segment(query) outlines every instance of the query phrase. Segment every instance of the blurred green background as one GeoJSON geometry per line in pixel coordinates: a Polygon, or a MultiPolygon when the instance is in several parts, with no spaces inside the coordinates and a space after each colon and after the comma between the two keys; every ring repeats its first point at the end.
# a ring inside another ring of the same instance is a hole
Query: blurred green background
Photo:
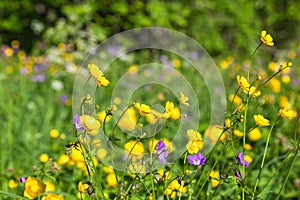
{"type": "Polygon", "coordinates": [[[160,1],[156,0],[131,1],[117,0],[113,1],[79,0],[47,0],[41,1],[22,0],[18,1],[0,1],[0,43],[8,43],[14,39],[19,40],[24,50],[29,51],[45,51],[49,45],[56,45],[61,42],[66,43],[70,42],[76,44],[76,50],[85,51],[88,45],[95,45],[102,41],[106,38],[122,31],[138,27],[151,26],[159,26],[173,29],[185,33],[199,42],[212,56],[225,55],[231,55],[236,52],[242,52],[249,53],[256,44],[257,37],[261,29],[267,29],[276,39],[276,47],[283,49],[293,46],[300,40],[300,2],[296,0],[260,0],[251,2],[244,0],[191,1],[187,0],[160,1]]]}

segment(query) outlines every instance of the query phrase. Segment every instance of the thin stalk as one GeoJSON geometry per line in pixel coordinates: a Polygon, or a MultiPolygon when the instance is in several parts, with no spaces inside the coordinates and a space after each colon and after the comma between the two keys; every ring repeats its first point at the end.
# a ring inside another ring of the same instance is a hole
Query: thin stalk
{"type": "Polygon", "coordinates": [[[265,147],[263,156],[259,171],[258,176],[257,176],[255,185],[253,191],[251,199],[253,200],[255,198],[255,194],[258,184],[262,170],[264,166],[265,159],[267,152],[268,146],[270,139],[270,137],[274,127],[275,127],[275,125],[277,122],[279,118],[280,117],[278,117],[272,126],[268,133],[267,139],[265,147]]]}
{"type": "MultiPolygon", "coordinates": [[[[245,147],[246,142],[247,120],[248,110],[249,96],[246,100],[245,109],[244,116],[243,121],[244,119],[243,128],[243,155],[245,154],[245,150],[244,145],[245,147]]],[[[243,163],[242,167],[242,171],[241,176],[242,180],[244,180],[245,174],[245,166],[243,163]]],[[[244,200],[245,198],[245,186],[243,183],[242,192],[242,199],[244,200]]]]}
{"type": "MultiPolygon", "coordinates": [[[[277,200],[280,198],[281,193],[287,182],[290,175],[291,170],[293,167],[295,163],[296,158],[298,154],[300,147],[300,138],[299,136],[297,144],[295,148],[295,152],[293,158],[292,157],[292,162],[288,171],[287,176],[286,176],[283,184],[281,188],[280,189],[279,193],[276,199],[277,200]]],[[[294,131],[296,131],[298,123],[300,116],[300,115],[298,115],[294,131]]]]}

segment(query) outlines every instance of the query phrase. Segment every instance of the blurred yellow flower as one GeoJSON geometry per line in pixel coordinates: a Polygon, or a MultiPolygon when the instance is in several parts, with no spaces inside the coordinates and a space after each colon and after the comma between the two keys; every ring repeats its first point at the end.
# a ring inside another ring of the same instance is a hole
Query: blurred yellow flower
{"type": "Polygon", "coordinates": [[[128,72],[132,74],[136,74],[138,71],[138,65],[134,64],[128,67],[128,72]]]}
{"type": "Polygon", "coordinates": [[[149,106],[145,104],[135,103],[135,106],[141,117],[142,116],[147,116],[145,115],[150,114],[150,106],[149,106]]]}
{"type": "Polygon", "coordinates": [[[39,179],[37,178],[33,178],[29,176],[30,177],[27,177],[25,184],[24,197],[26,197],[30,199],[33,199],[44,192],[45,192],[46,185],[39,179]]]}
{"type": "Polygon", "coordinates": [[[12,48],[8,47],[4,49],[4,52],[5,56],[10,57],[12,56],[14,52],[12,48]]]}
{"type": "Polygon", "coordinates": [[[262,42],[263,43],[269,46],[274,46],[274,44],[272,36],[269,34],[268,35],[266,30],[262,30],[261,33],[260,39],[262,42]]]}
{"type": "Polygon", "coordinates": [[[100,126],[100,122],[93,117],[89,115],[82,115],[81,117],[80,115],[80,120],[84,128],[87,132],[88,133],[92,135],[94,135],[98,134],[100,126]]]}
{"type": "Polygon", "coordinates": [[[102,71],[94,64],[88,64],[88,67],[90,75],[96,80],[98,86],[106,86],[110,83],[105,77],[102,71]]]}
{"type": "Polygon", "coordinates": [[[162,169],[157,170],[157,172],[159,175],[160,176],[159,179],[164,181],[169,180],[171,179],[171,175],[170,171],[166,171],[164,168],[160,168],[162,169]]]}
{"type": "Polygon", "coordinates": [[[172,63],[175,68],[179,68],[181,65],[181,61],[178,59],[174,59],[172,63]]]}
{"type": "Polygon", "coordinates": [[[291,107],[290,103],[289,102],[289,98],[287,96],[281,95],[279,98],[279,103],[281,108],[287,108],[291,107]]]}
{"type": "Polygon", "coordinates": [[[279,113],[280,117],[285,118],[292,120],[293,119],[295,115],[294,116],[294,111],[293,110],[289,110],[288,112],[287,108],[283,108],[279,110],[279,113]]]}
{"type": "Polygon", "coordinates": [[[279,70],[279,65],[276,63],[272,61],[270,63],[269,61],[268,68],[269,70],[274,72],[279,70]]]}
{"type": "Polygon", "coordinates": [[[102,71],[94,64],[88,64],[88,67],[90,75],[97,80],[98,80],[104,75],[102,71]]]}
{"type": "Polygon", "coordinates": [[[167,187],[164,193],[165,195],[170,196],[168,197],[172,199],[175,198],[177,196],[181,196],[181,193],[183,193],[187,192],[187,188],[185,187],[184,186],[184,181],[181,181],[179,185],[179,181],[176,179],[172,181],[167,187]]]}
{"type": "Polygon", "coordinates": [[[203,142],[201,134],[197,131],[190,129],[186,131],[188,132],[187,133],[189,140],[189,141],[186,146],[187,150],[188,150],[189,154],[194,154],[199,152],[203,147],[203,142]]]}
{"type": "Polygon", "coordinates": [[[101,148],[97,150],[96,155],[99,159],[103,161],[107,155],[107,150],[103,148],[101,148]]]}
{"type": "Polygon", "coordinates": [[[222,141],[226,138],[226,134],[227,133],[223,132],[223,127],[216,125],[211,125],[213,126],[209,126],[205,131],[204,134],[207,139],[209,139],[212,144],[215,144],[220,137],[220,141],[222,141]]]}
{"type": "Polygon", "coordinates": [[[256,129],[251,130],[248,134],[249,139],[252,141],[254,141],[254,142],[259,140],[262,136],[262,135],[259,129],[258,128],[254,128],[256,129]]]}
{"type": "Polygon", "coordinates": [[[8,183],[8,187],[12,189],[17,187],[18,185],[18,181],[13,179],[10,179],[8,183]]]}
{"type": "Polygon", "coordinates": [[[180,118],[181,114],[180,109],[178,107],[174,107],[173,114],[172,112],[171,119],[176,120],[178,120],[180,118]]]}
{"type": "Polygon", "coordinates": [[[135,140],[131,140],[127,142],[126,142],[124,146],[125,151],[129,154],[129,153],[134,155],[138,155],[140,156],[145,152],[143,143],[140,142],[135,140]]]}
{"type": "Polygon", "coordinates": [[[109,187],[117,187],[118,185],[117,178],[115,174],[116,173],[110,173],[106,176],[106,180],[109,187]]]}
{"type": "Polygon", "coordinates": [[[258,114],[256,115],[254,115],[254,119],[256,124],[261,127],[264,126],[269,126],[269,120],[264,118],[262,115],[258,114]]]}
{"type": "Polygon", "coordinates": [[[268,84],[275,93],[279,93],[281,88],[281,83],[278,79],[274,78],[272,78],[269,82],[268,84]]]}
{"type": "Polygon", "coordinates": [[[72,152],[70,156],[70,159],[76,163],[79,162],[83,162],[84,160],[84,158],[81,152],[81,151],[78,150],[74,148],[72,148],[72,152]]]}
{"type": "Polygon", "coordinates": [[[53,138],[57,138],[59,135],[59,131],[57,129],[54,129],[50,130],[50,137],[53,138]]]}
{"type": "Polygon", "coordinates": [[[174,107],[175,107],[173,102],[169,101],[167,101],[165,105],[165,109],[167,118],[168,118],[172,115],[174,111],[174,107]]]}
{"type": "Polygon", "coordinates": [[[45,181],[44,183],[46,186],[45,191],[54,191],[55,190],[55,186],[52,182],[48,181],[45,181]]]}
{"type": "Polygon", "coordinates": [[[218,186],[220,182],[219,179],[219,171],[213,171],[215,170],[211,171],[210,175],[209,175],[211,179],[212,186],[213,188],[218,186]]]}
{"type": "Polygon", "coordinates": [[[42,153],[44,154],[41,154],[39,158],[41,162],[46,163],[49,159],[49,158],[48,154],[42,153]]]}
{"type": "Polygon", "coordinates": [[[57,162],[59,165],[65,165],[66,164],[70,161],[70,157],[68,155],[62,154],[59,158],[57,162]]]}
{"type": "Polygon", "coordinates": [[[56,194],[48,193],[47,195],[42,198],[42,200],[64,200],[64,197],[56,194]]]}
{"type": "Polygon", "coordinates": [[[248,155],[244,155],[244,160],[248,162],[248,163],[252,163],[253,162],[253,158],[252,157],[248,155]]]}
{"type": "Polygon", "coordinates": [[[237,95],[233,94],[232,94],[230,95],[229,95],[228,99],[229,101],[234,103],[236,105],[240,105],[242,102],[242,98],[237,95]]]}
{"type": "Polygon", "coordinates": [[[242,132],[238,130],[234,130],[233,132],[235,136],[236,135],[238,137],[242,137],[244,135],[243,132],[242,132]]]}
{"type": "Polygon", "coordinates": [[[281,78],[282,82],[286,84],[290,83],[291,79],[289,75],[283,75],[281,78]]]}
{"type": "Polygon", "coordinates": [[[187,101],[190,99],[184,95],[183,92],[180,92],[179,101],[182,105],[189,106],[189,103],[187,101]]]}
{"type": "Polygon", "coordinates": [[[106,110],[105,110],[98,112],[97,115],[98,120],[103,123],[105,118],[105,123],[109,122],[111,120],[112,116],[113,115],[108,115],[106,118],[107,113],[106,115],[106,110]]]}
{"type": "Polygon", "coordinates": [[[119,118],[118,125],[119,127],[124,130],[131,131],[135,130],[137,121],[137,118],[135,109],[131,107],[132,108],[127,109],[123,114],[121,118],[120,120],[119,118]]]}
{"type": "Polygon", "coordinates": [[[20,44],[18,40],[15,40],[11,41],[11,46],[14,48],[19,48],[20,46],[20,44]]]}
{"type": "Polygon", "coordinates": [[[89,187],[89,185],[85,183],[84,184],[81,180],[78,185],[78,188],[79,192],[83,193],[87,193],[87,191],[89,187]]]}
{"type": "Polygon", "coordinates": [[[250,144],[246,143],[244,146],[245,150],[252,150],[253,148],[250,144]]]}

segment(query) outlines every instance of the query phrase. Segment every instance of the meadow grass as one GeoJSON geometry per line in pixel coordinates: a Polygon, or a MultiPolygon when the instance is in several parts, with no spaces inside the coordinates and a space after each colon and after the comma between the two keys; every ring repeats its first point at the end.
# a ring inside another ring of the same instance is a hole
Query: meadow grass
{"type": "MultiPolygon", "coordinates": [[[[210,138],[205,132],[214,133],[217,140],[212,142],[213,146],[208,152],[196,145],[206,158],[205,164],[194,166],[189,163],[187,150],[173,162],[162,166],[162,172],[157,169],[148,171],[143,168],[138,152],[149,151],[154,158],[158,146],[148,147],[154,136],[142,141],[136,134],[140,128],[137,122],[147,125],[149,122],[141,113],[142,108],[137,108],[135,101],[148,105],[160,104],[161,114],[167,113],[166,101],[171,101],[178,107],[180,103],[173,92],[160,85],[150,84],[137,89],[131,97],[129,107],[134,108],[136,120],[133,126],[135,131],[133,135],[126,135],[120,128],[116,127],[114,135],[118,139],[111,142],[116,146],[122,148],[133,139],[127,155],[128,168],[134,166],[129,173],[108,167],[102,162],[110,155],[109,148],[101,150],[101,155],[96,159],[98,147],[87,142],[90,138],[88,128],[80,118],[80,122],[85,131],[74,130],[72,107],[72,90],[75,74],[66,70],[70,58],[65,55],[69,53],[59,50],[61,62],[55,62],[48,57],[28,56],[29,62],[15,55],[10,56],[3,54],[1,59],[0,90],[1,97],[0,108],[2,122],[0,128],[2,135],[0,140],[1,150],[1,169],[0,194],[2,199],[21,198],[27,190],[24,183],[18,182],[21,177],[35,177],[40,181],[49,182],[46,191],[42,190],[33,198],[40,199],[37,195],[58,194],[65,199],[88,199],[92,198],[101,199],[224,199],[281,199],[296,198],[300,196],[299,123],[299,84],[300,80],[298,50],[291,51],[281,56],[285,59],[271,60],[267,59],[265,46],[261,46],[251,60],[247,60],[241,63],[231,57],[222,59],[217,62],[223,76],[228,100],[227,110],[224,114],[224,126],[213,131],[209,128],[210,110],[209,103],[211,99],[202,79],[193,79],[195,72],[179,57],[163,52],[138,52],[132,55],[126,60],[118,60],[103,74],[111,83],[106,87],[100,86],[96,91],[95,99],[96,107],[93,111],[93,117],[100,111],[106,111],[106,120],[110,114],[114,115],[111,99],[107,99],[112,93],[118,79],[135,64],[139,66],[153,60],[164,63],[159,59],[162,55],[166,57],[170,66],[183,74],[194,87],[201,110],[201,122],[197,130],[203,138],[210,138]],[[255,98],[255,92],[245,92],[245,82],[237,83],[236,75],[247,77],[250,87],[255,87],[262,93],[255,98]],[[278,112],[282,107],[293,111],[293,119],[289,120],[279,116],[278,112]],[[270,122],[265,127],[254,120],[253,115],[262,114],[270,122]],[[38,75],[43,75],[45,80],[34,79],[38,75]],[[239,153],[243,154],[242,161],[236,159],[239,153]],[[39,70],[33,68],[44,64],[44,68],[39,70]],[[54,129],[59,133],[55,136],[51,135],[54,129]],[[28,69],[27,74],[21,73],[24,68],[28,69]],[[45,153],[49,158],[39,157],[45,153]],[[293,62],[293,66],[288,66],[289,61],[293,62]],[[249,165],[241,163],[247,161],[249,165]]],[[[172,141],[180,123],[168,117],[161,117],[167,122],[161,127],[164,132],[163,138],[172,141]]],[[[101,121],[101,129],[105,127],[108,137],[117,124],[112,120],[106,123],[101,121]]],[[[96,77],[91,76],[89,81],[95,81],[96,77]]],[[[172,157],[172,152],[168,149],[168,156],[172,157]]],[[[83,110],[81,114],[91,115],[83,110]]],[[[58,198],[49,196],[48,200],[58,198]]],[[[125,124],[124,128],[133,125],[125,124]]],[[[74,63],[75,69],[80,68],[74,63]]],[[[90,105],[82,103],[83,107],[90,105]]],[[[148,112],[145,107],[143,112],[148,112]]],[[[117,104],[114,98],[113,104],[117,104]]]]}

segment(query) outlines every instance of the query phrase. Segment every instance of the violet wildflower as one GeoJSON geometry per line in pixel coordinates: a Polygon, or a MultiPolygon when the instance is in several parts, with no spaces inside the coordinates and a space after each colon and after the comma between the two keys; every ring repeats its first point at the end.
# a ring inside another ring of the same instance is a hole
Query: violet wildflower
{"type": "Polygon", "coordinates": [[[201,155],[201,153],[197,153],[194,155],[188,155],[187,158],[188,159],[190,164],[192,165],[196,165],[197,166],[202,165],[200,166],[204,165],[205,161],[206,161],[206,157],[201,155]]]}
{"type": "Polygon", "coordinates": [[[80,116],[77,114],[75,114],[73,119],[74,123],[74,128],[77,130],[84,130],[83,126],[80,120],[80,116]]]}
{"type": "Polygon", "coordinates": [[[19,182],[22,183],[26,182],[26,178],[25,177],[21,177],[20,179],[19,177],[19,182]]]}
{"type": "Polygon", "coordinates": [[[237,170],[236,173],[236,177],[237,179],[241,179],[241,176],[239,172],[237,170]]]}
{"type": "Polygon", "coordinates": [[[237,156],[237,161],[239,164],[240,165],[245,165],[243,166],[248,167],[249,165],[249,163],[248,162],[244,160],[244,156],[243,153],[239,152],[237,156]]]}
{"type": "Polygon", "coordinates": [[[168,152],[167,152],[165,143],[161,140],[157,143],[156,148],[156,154],[157,152],[159,162],[164,163],[162,164],[166,164],[166,157],[168,156],[168,152]]]}

